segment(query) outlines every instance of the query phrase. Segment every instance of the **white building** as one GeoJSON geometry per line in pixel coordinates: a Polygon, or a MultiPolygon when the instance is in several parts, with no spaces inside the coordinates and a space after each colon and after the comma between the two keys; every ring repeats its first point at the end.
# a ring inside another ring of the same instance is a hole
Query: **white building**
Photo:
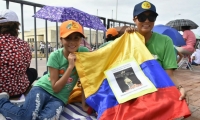
{"type": "MultiPolygon", "coordinates": [[[[104,42],[104,38],[103,40],[104,35],[103,31],[99,31],[97,32],[93,30],[91,30],[91,36],[90,35],[90,30],[88,29],[84,29],[84,35],[86,36],[88,44],[89,43],[90,45],[90,43],[94,45],[95,44],[100,44],[104,42]],[[96,34],[96,32],[98,37],[97,39],[96,34]],[[90,38],[90,36],[91,37],[91,41],[90,38]]],[[[56,26],[52,26],[54,27],[48,27],[47,30],[47,34],[48,42],[52,44],[51,45],[52,47],[56,46],[56,26]]],[[[38,49],[39,47],[39,42],[41,41],[46,42],[46,36],[45,32],[46,32],[45,28],[38,28],[36,29],[37,35],[36,34],[37,43],[38,49]]],[[[24,31],[24,40],[28,42],[30,45],[34,45],[35,41],[34,29],[29,30],[31,31],[24,31]]],[[[58,30],[58,40],[60,40],[59,31],[59,27],[58,30]]],[[[20,32],[19,37],[22,38],[22,34],[20,32]]],[[[59,43],[61,42],[59,41],[58,41],[59,43]]]]}

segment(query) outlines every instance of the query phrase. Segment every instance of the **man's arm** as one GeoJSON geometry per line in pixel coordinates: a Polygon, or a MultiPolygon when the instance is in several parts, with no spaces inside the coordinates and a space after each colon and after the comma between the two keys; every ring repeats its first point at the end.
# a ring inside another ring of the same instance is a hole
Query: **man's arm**
{"type": "Polygon", "coordinates": [[[170,77],[179,90],[181,94],[181,97],[180,95],[179,100],[183,100],[186,96],[185,90],[184,89],[180,84],[175,77],[174,72],[174,70],[172,69],[167,69],[169,70],[165,70],[166,72],[170,77]]]}

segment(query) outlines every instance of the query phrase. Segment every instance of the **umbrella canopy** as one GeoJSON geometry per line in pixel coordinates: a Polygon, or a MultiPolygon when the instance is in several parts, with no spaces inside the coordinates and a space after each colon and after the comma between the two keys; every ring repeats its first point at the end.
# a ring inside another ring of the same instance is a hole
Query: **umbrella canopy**
{"type": "Polygon", "coordinates": [[[67,20],[74,20],[78,22],[84,27],[85,27],[97,30],[101,30],[105,31],[106,29],[101,20],[97,17],[93,15],[91,15],[75,8],[71,7],[66,7],[48,6],[44,6],[32,16],[34,17],[47,20],[54,22],[63,22],[67,20]]]}
{"type": "Polygon", "coordinates": [[[186,45],[185,41],[180,33],[175,29],[168,26],[162,25],[156,25],[155,27],[154,25],[153,31],[161,34],[169,36],[172,40],[174,45],[179,46],[181,46],[186,45]]]}
{"type": "Polygon", "coordinates": [[[181,31],[181,26],[190,26],[190,29],[195,29],[200,26],[197,25],[197,24],[190,20],[186,19],[175,19],[177,20],[173,20],[167,23],[166,25],[174,28],[178,30],[179,31],[181,31]]]}

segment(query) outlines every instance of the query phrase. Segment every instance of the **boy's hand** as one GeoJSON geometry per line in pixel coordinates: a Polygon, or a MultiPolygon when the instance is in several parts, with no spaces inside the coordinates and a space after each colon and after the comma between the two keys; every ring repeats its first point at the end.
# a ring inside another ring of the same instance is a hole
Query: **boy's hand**
{"type": "Polygon", "coordinates": [[[133,27],[129,27],[127,28],[126,28],[125,32],[129,33],[133,33],[133,32],[137,31],[137,28],[133,27]]]}
{"type": "Polygon", "coordinates": [[[189,102],[186,98],[186,94],[184,88],[180,88],[179,90],[181,94],[181,97],[180,95],[179,100],[181,100],[185,99],[187,103],[189,102]]]}

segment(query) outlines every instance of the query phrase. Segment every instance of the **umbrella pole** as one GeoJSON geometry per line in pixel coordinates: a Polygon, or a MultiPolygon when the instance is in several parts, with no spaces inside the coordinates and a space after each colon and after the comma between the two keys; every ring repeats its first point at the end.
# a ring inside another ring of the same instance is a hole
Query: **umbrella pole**
{"type": "Polygon", "coordinates": [[[90,30],[90,47],[92,47],[91,44],[91,27],[90,30]]]}
{"type": "Polygon", "coordinates": [[[98,47],[98,30],[96,30],[96,50],[98,47]]]}
{"type": "MultiPolygon", "coordinates": [[[[86,46],[85,43],[85,39],[86,38],[82,39],[84,46],[85,47],[86,46]]],[[[84,32],[84,27],[82,27],[83,34],[85,37],[84,32]]]]}

